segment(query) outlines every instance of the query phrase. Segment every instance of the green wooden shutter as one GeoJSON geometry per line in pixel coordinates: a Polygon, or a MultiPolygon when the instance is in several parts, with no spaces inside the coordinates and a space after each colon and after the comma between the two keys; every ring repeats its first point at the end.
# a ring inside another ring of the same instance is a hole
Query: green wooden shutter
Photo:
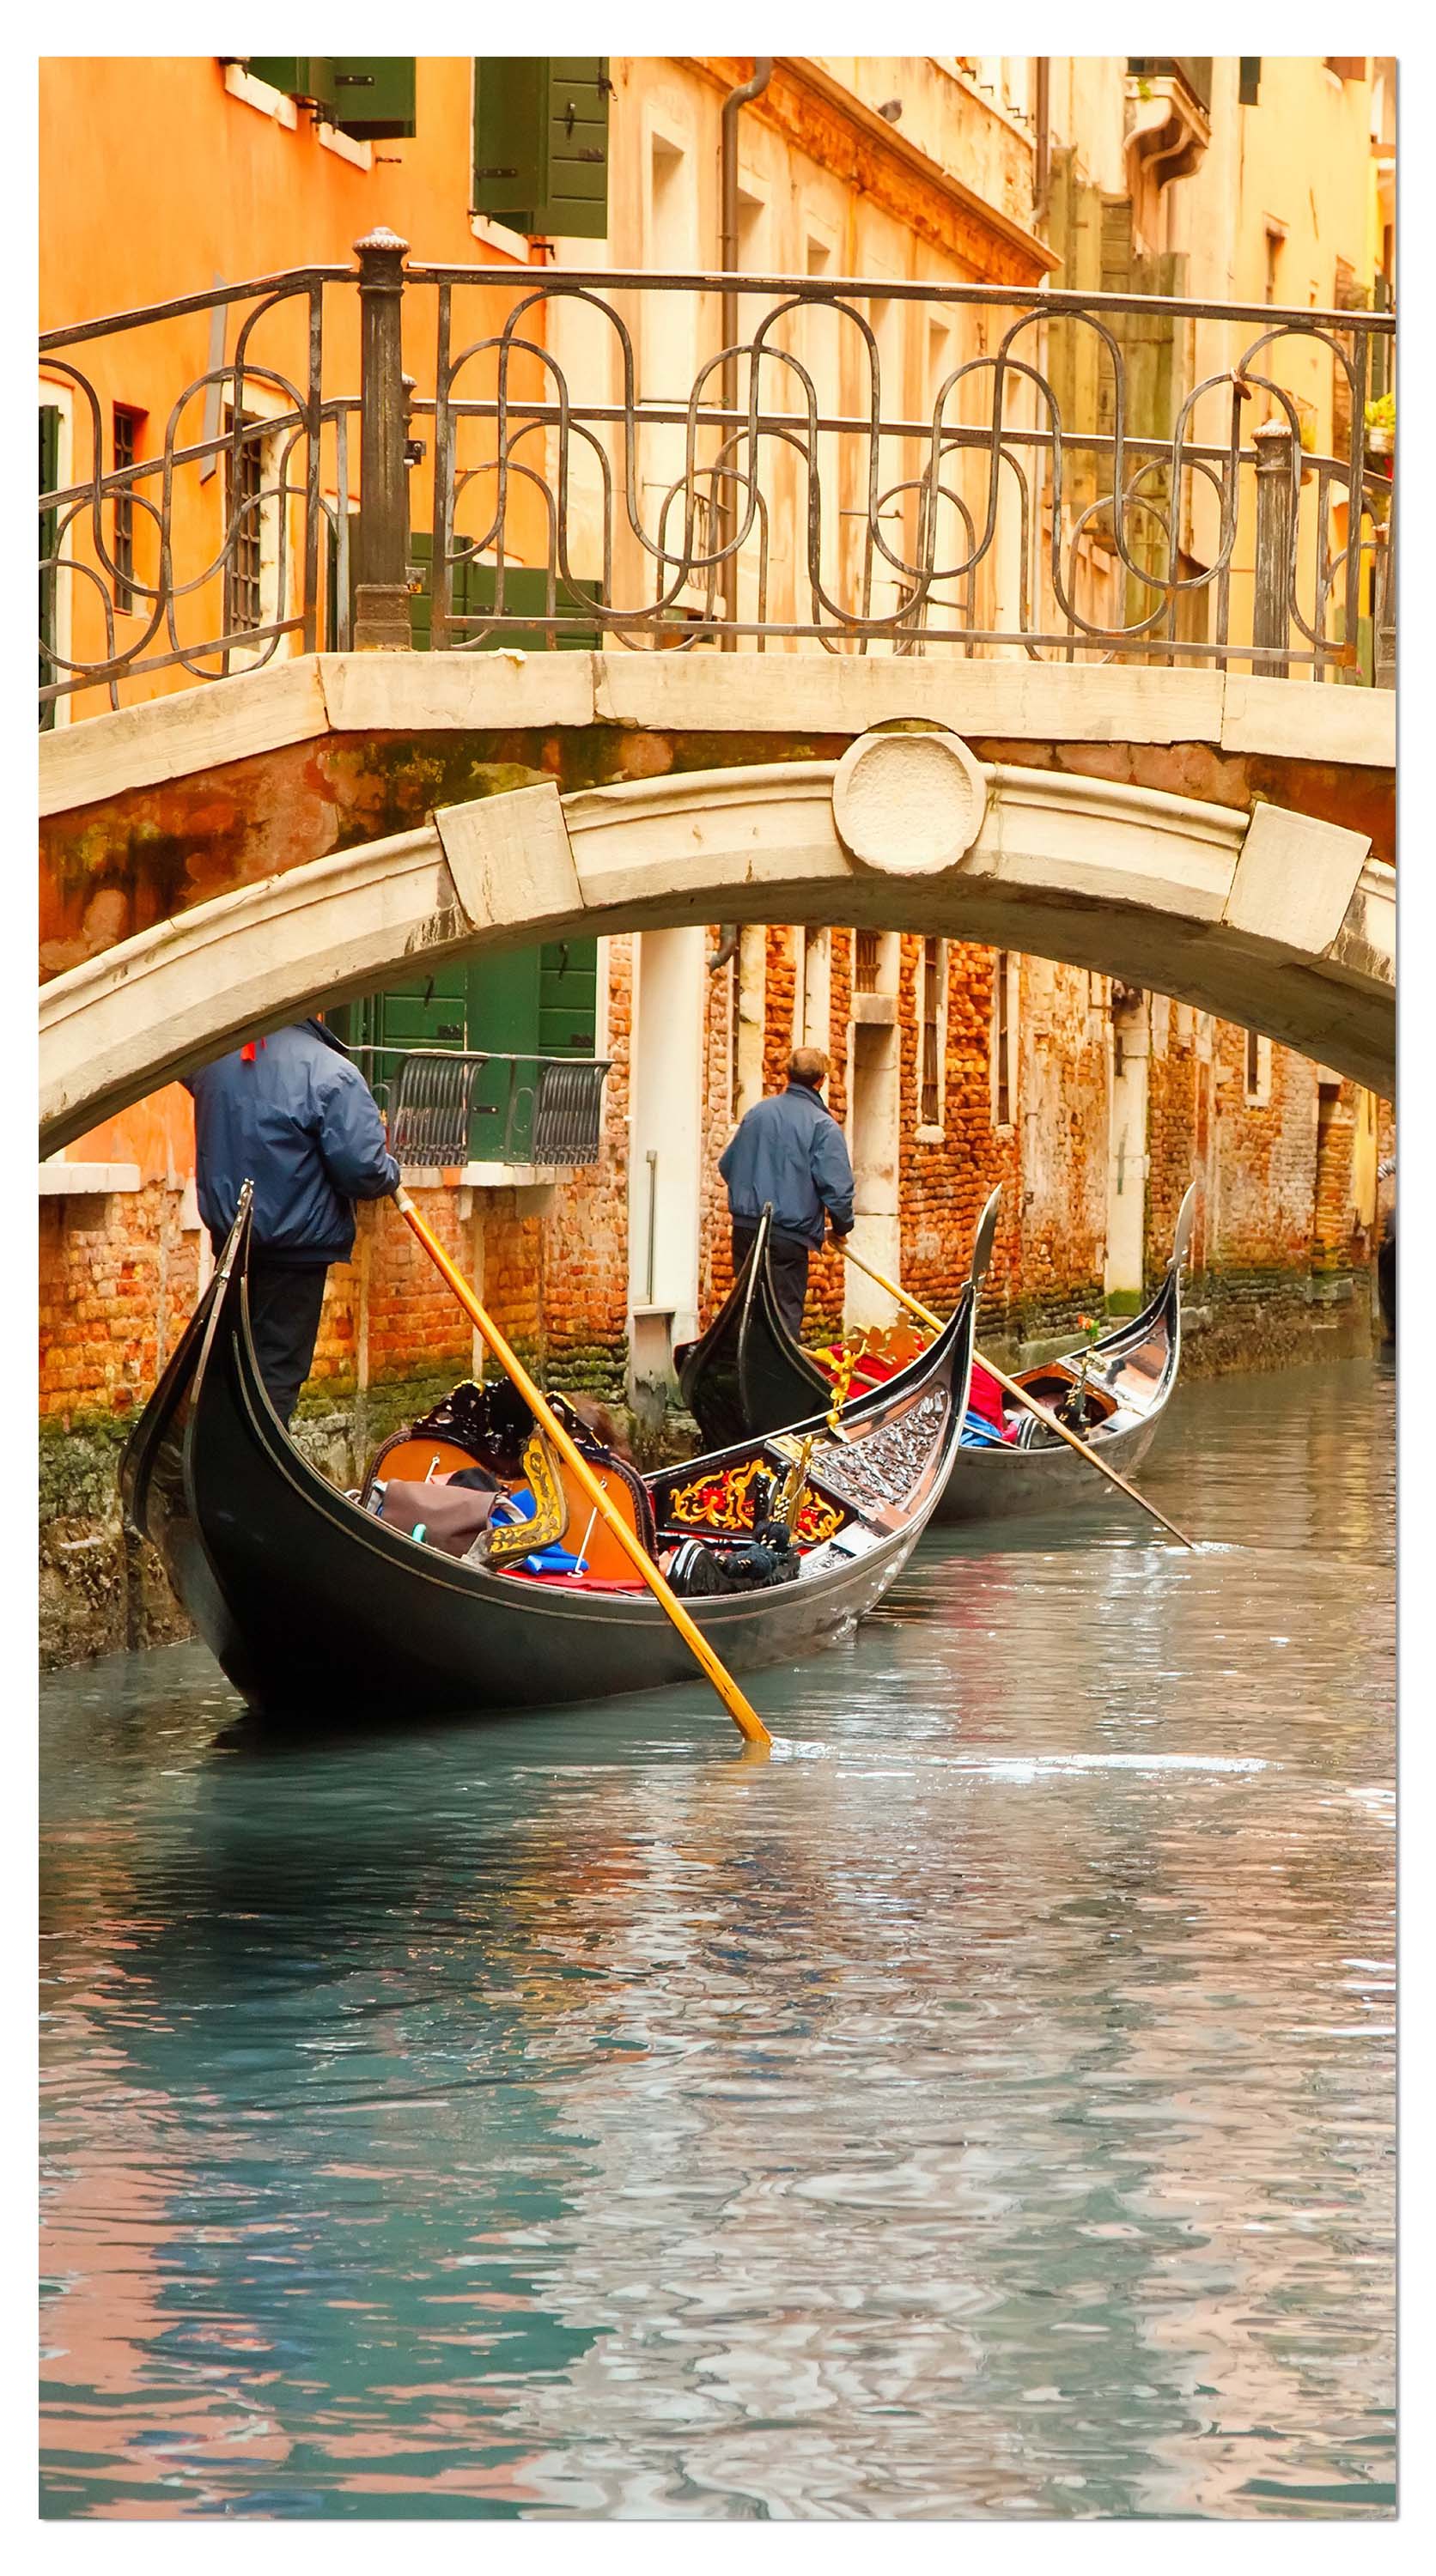
{"type": "Polygon", "coordinates": [[[523,233],[539,231],[535,213],[542,195],[542,75],[547,67],[535,58],[476,58],[474,64],[474,142],[473,211],[487,214],[523,233]]]}
{"type": "Polygon", "coordinates": [[[608,135],[608,58],[553,58],[548,65],[547,100],[547,189],[540,232],[594,239],[607,238],[608,135]]]}
{"type": "Polygon", "coordinates": [[[594,1055],[596,1035],[596,939],[574,939],[544,944],[539,951],[537,988],[538,1052],[548,1055],[594,1055]]]}
{"type": "Polygon", "coordinates": [[[416,59],[339,57],[332,60],[332,84],[335,107],[334,122],[355,140],[410,139],[416,134],[416,59]]]}
{"type": "MultiPolygon", "coordinates": [[[[38,488],[42,495],[58,489],[61,409],[55,404],[39,404],[38,459],[38,488]]],[[[39,573],[39,622],[41,642],[52,654],[56,646],[56,573],[42,569],[39,573]]],[[[39,513],[38,559],[42,566],[54,555],[58,537],[58,512],[52,508],[39,513]]],[[[39,686],[48,686],[60,676],[42,648],[39,655],[39,686]]],[[[54,729],[57,701],[51,700],[42,704],[39,721],[40,730],[54,729]]]]}
{"type": "MultiPolygon", "coordinates": [[[[375,1065],[375,1081],[383,1081],[395,1053],[418,1047],[449,1046],[529,1059],[540,1054],[592,1057],[597,1043],[597,941],[590,938],[555,942],[445,967],[419,982],[387,989],[332,1015],[338,1032],[350,1044],[392,1051],[375,1065]]],[[[491,1162],[531,1160],[535,1084],[531,1067],[517,1068],[511,1112],[509,1067],[487,1068],[476,1091],[470,1159],[491,1162]]],[[[504,606],[515,614],[494,632],[493,641],[533,651],[546,648],[547,576],[541,567],[506,565],[504,606]]],[[[456,567],[453,606],[458,616],[491,611],[496,601],[496,567],[467,561],[456,567]]],[[[410,537],[410,561],[426,570],[422,588],[410,597],[414,649],[430,649],[432,535],[415,530],[410,537]]],[[[560,646],[594,650],[600,641],[598,626],[559,637],[560,646]]],[[[574,585],[597,602],[601,586],[586,582],[574,585]]]]}
{"type": "MultiPolygon", "coordinates": [[[[550,649],[549,631],[543,622],[549,610],[548,575],[542,567],[506,563],[503,574],[504,621],[489,632],[482,649],[506,646],[532,652],[550,649]]],[[[495,565],[465,559],[454,567],[451,608],[455,618],[475,617],[494,612],[498,598],[498,577],[495,565]]],[[[432,537],[429,531],[413,531],[409,540],[410,562],[425,572],[422,588],[410,594],[411,633],[415,650],[430,649],[432,630],[432,593],[429,569],[432,563],[432,537]]],[[[573,618],[580,599],[601,602],[601,583],[579,578],[568,585],[555,579],[553,614],[573,618]]],[[[557,632],[553,638],[554,649],[597,650],[601,644],[601,630],[597,622],[557,632]]]]}
{"type": "Polygon", "coordinates": [[[607,236],[609,58],[504,58],[475,58],[474,125],[474,209],[529,235],[563,235],[600,240],[607,236]]]}
{"type": "Polygon", "coordinates": [[[298,100],[315,104],[325,120],[357,140],[410,138],[416,134],[416,59],[385,57],[310,57],[288,58],[248,57],[246,67],[252,76],[298,100]]]}
{"type": "Polygon", "coordinates": [[[334,63],[332,58],[307,57],[295,58],[248,57],[245,66],[250,75],[300,101],[312,102],[322,110],[326,122],[332,122],[335,114],[334,63]]]}

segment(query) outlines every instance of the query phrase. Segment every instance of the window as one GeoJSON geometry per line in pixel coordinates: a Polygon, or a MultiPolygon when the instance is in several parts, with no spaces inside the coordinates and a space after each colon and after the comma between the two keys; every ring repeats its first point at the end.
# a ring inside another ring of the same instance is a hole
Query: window
{"type": "Polygon", "coordinates": [[[1266,254],[1265,301],[1269,306],[1279,301],[1277,291],[1279,263],[1286,236],[1286,226],[1268,221],[1265,234],[1266,254]]]}
{"type": "Polygon", "coordinates": [[[802,1043],[820,1048],[827,1055],[831,1049],[831,933],[826,929],[806,928],[802,935],[803,952],[802,965],[803,1001],[801,1024],[795,1032],[802,1043]]]}
{"type": "Polygon", "coordinates": [[[539,58],[509,56],[474,59],[473,210],[526,235],[605,239],[608,231],[607,201],[610,79],[608,58],[539,58]]]}
{"type": "Polygon", "coordinates": [[[1244,1093],[1247,1106],[1269,1106],[1271,1091],[1272,1041],[1253,1030],[1245,1032],[1244,1075],[1244,1093]]]}
{"type": "MultiPolygon", "coordinates": [[[[263,444],[258,424],[244,419],[237,454],[233,444],[226,452],[226,523],[229,545],[226,567],[225,632],[238,635],[258,629],[262,620],[262,578],[263,444]]],[[[233,412],[226,413],[226,435],[232,438],[236,425],[233,412]]]]}
{"type": "MultiPolygon", "coordinates": [[[[120,614],[134,614],[134,501],[132,485],[115,491],[113,506],[113,593],[115,610],[120,614]]],[[[113,411],[112,444],[114,474],[127,473],[136,463],[139,426],[144,415],[126,406],[116,405],[113,411]]]]}
{"type": "MultiPolygon", "coordinates": [[[[839,432],[829,431],[808,432],[806,423],[793,435],[811,452],[808,473],[799,486],[799,527],[795,533],[797,614],[821,622],[821,604],[811,589],[814,569],[829,600],[837,597],[840,559],[842,472],[839,432]],[[816,482],[820,511],[817,567],[812,564],[809,516],[812,482],[816,482]]],[[[801,317],[798,353],[812,382],[812,397],[818,417],[833,418],[842,411],[841,321],[836,306],[819,303],[806,306],[801,317]]],[[[835,244],[809,232],[805,241],[805,273],[815,283],[837,272],[835,244]]],[[[809,398],[800,378],[793,378],[793,408],[804,414],[809,398]]]]}
{"type": "Polygon", "coordinates": [[[920,981],[919,1080],[918,1121],[920,1128],[942,1132],[944,1096],[945,941],[929,936],[923,940],[920,981]]]}
{"type": "Polygon", "coordinates": [[[861,993],[875,993],[879,990],[880,956],[880,933],[875,930],[857,929],[854,933],[853,964],[853,991],[861,993]]]}
{"type": "Polygon", "coordinates": [[[1000,1130],[1010,1129],[1014,1122],[1013,1110],[1016,1089],[1015,1008],[1016,961],[1010,952],[996,952],[994,963],[991,1029],[991,1110],[993,1126],[1000,1130]]]}
{"type": "Polygon", "coordinates": [[[411,138],[416,134],[416,64],[413,58],[380,57],[288,58],[248,57],[245,66],[251,77],[314,107],[318,121],[331,125],[358,141],[411,138]]]}

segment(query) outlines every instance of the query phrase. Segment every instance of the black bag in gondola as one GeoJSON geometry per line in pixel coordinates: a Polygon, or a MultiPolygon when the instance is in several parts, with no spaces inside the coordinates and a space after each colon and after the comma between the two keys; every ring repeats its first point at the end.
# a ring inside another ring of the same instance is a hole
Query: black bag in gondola
{"type": "Polygon", "coordinates": [[[785,1524],[769,1522],[756,1530],[751,1544],[721,1555],[696,1537],[682,1541],[666,1577],[673,1592],[680,1597],[711,1597],[756,1591],[797,1579],[801,1563],[785,1524]]]}

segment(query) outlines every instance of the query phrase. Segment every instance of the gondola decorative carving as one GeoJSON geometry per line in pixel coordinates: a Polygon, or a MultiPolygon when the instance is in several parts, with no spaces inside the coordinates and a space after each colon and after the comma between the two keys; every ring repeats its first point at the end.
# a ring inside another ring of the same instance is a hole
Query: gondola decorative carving
{"type": "Polygon", "coordinates": [[[823,1482],[845,1499],[870,1511],[905,1501],[921,1475],[941,1421],[946,1398],[935,1391],[922,1397],[896,1420],[849,1452],[839,1450],[824,1454],[819,1471],[823,1482]]]}
{"type": "MultiPolygon", "coordinates": [[[[712,1470],[669,1490],[663,1509],[664,1522],[678,1527],[703,1527],[726,1535],[750,1533],[755,1525],[753,1487],[759,1478],[772,1479],[772,1461],[759,1451],[741,1464],[726,1467],[716,1476],[712,1470]]],[[[815,1546],[827,1540],[843,1525],[844,1511],[814,1494],[809,1486],[799,1509],[795,1533],[803,1546],[815,1546]]]]}
{"type": "Polygon", "coordinates": [[[551,1449],[540,1430],[536,1429],[523,1450],[523,1469],[535,1502],[536,1514],[510,1527],[494,1528],[488,1550],[488,1563],[496,1569],[558,1544],[566,1533],[568,1517],[565,1495],[551,1449]]]}

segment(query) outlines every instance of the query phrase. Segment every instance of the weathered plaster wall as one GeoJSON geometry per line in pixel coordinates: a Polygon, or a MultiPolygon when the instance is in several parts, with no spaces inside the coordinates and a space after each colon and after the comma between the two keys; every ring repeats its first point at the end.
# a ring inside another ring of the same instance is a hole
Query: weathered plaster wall
{"type": "MultiPolygon", "coordinates": [[[[39,929],[42,980],[216,895],[343,849],[421,825],[434,810],[551,778],[564,790],[704,769],[839,758],[853,736],[846,732],[696,731],[599,726],[328,736],[133,789],[46,817],[41,826],[39,929]]],[[[1036,742],[1015,736],[975,735],[967,738],[977,759],[1151,787],[1242,811],[1264,800],[1371,834],[1374,857],[1394,857],[1394,786],[1390,772],[1275,753],[1236,752],[1201,743],[1036,742]]]]}

